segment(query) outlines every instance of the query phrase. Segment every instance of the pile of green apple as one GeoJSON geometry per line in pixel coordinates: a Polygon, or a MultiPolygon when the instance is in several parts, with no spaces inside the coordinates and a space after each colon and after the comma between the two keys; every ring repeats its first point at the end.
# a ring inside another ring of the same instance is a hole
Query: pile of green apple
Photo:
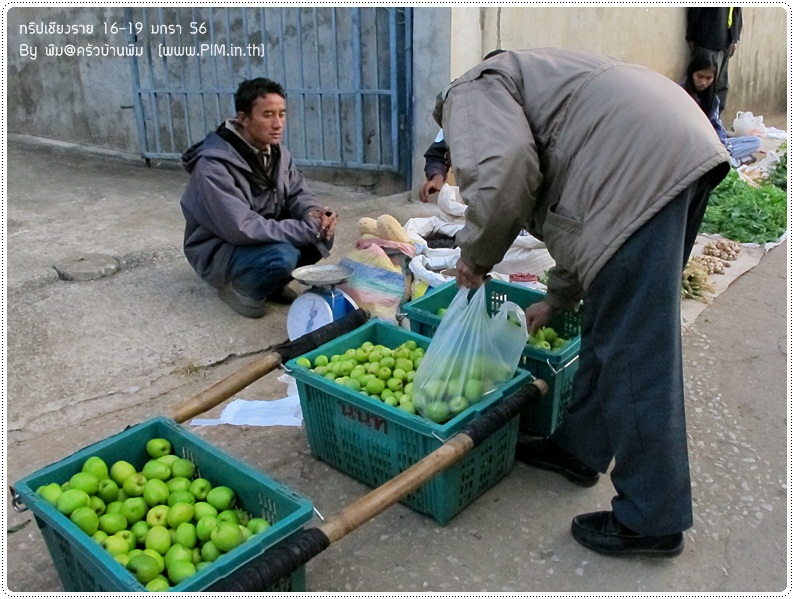
{"type": "Polygon", "coordinates": [[[414,340],[409,340],[393,348],[367,341],[358,347],[348,349],[343,353],[329,356],[321,354],[315,357],[313,363],[307,357],[301,357],[296,360],[296,364],[329,380],[400,410],[413,414],[417,414],[413,401],[413,380],[425,354],[424,348],[418,346],[414,340]]]}
{"type": "Polygon", "coordinates": [[[527,344],[543,350],[552,351],[560,349],[570,341],[559,336],[552,327],[541,327],[534,335],[530,334],[527,344]]]}
{"type": "Polygon", "coordinates": [[[422,380],[426,376],[423,372],[414,393],[414,404],[419,413],[432,421],[440,424],[450,420],[481,399],[484,395],[512,378],[514,372],[505,365],[496,363],[490,357],[482,356],[474,357],[454,363],[448,371],[443,373],[433,372],[434,378],[422,380]]]}
{"type": "Polygon", "coordinates": [[[231,487],[214,485],[205,478],[196,477],[196,465],[191,461],[173,454],[171,443],[165,438],[152,438],[146,444],[146,452],[150,458],[139,472],[130,462],[120,460],[108,465],[101,457],[93,456],[86,459],[81,470],[64,483],[51,483],[40,487],[35,491],[99,544],[117,561],[124,565],[148,591],[166,591],[207,567],[220,556],[271,526],[266,519],[251,516],[237,506],[237,495],[231,487]]]}

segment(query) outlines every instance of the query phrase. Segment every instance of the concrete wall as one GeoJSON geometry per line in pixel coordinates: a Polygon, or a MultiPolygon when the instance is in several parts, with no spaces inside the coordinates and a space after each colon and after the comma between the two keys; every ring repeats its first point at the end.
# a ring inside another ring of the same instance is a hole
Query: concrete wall
{"type": "MultiPolygon", "coordinates": [[[[677,81],[683,78],[689,57],[685,40],[686,8],[682,7],[477,7],[465,6],[446,9],[429,9],[424,18],[432,18],[439,34],[435,54],[428,51],[414,57],[415,64],[430,56],[437,61],[443,60],[447,33],[450,46],[448,79],[452,80],[479,62],[484,55],[496,48],[519,49],[538,47],[561,47],[595,51],[649,67],[677,81]]],[[[751,111],[755,114],[780,114],[787,110],[788,73],[787,58],[788,13],[783,7],[743,7],[744,27],[737,55],[729,63],[730,93],[723,117],[729,129],[737,110],[751,111]]],[[[432,111],[433,103],[417,93],[416,101],[424,104],[416,109],[415,152],[420,157],[436,133],[435,123],[425,125],[421,113],[432,111]]],[[[434,85],[439,92],[447,83],[438,84],[438,75],[424,81],[419,79],[420,71],[416,70],[415,90],[434,85]]],[[[423,183],[422,169],[414,169],[414,191],[423,183]]],[[[422,9],[415,9],[417,22],[422,9]]]]}
{"type": "Polygon", "coordinates": [[[48,46],[63,48],[69,44],[84,49],[89,46],[108,52],[106,45],[123,48],[127,45],[127,35],[106,33],[105,24],[124,22],[124,7],[44,7],[26,8],[13,7],[6,14],[6,92],[8,132],[22,133],[128,152],[137,152],[138,147],[134,111],[121,106],[132,106],[133,100],[129,58],[117,56],[48,57],[45,53],[48,46]],[[36,33],[34,28],[49,27],[51,23],[62,27],[76,25],[92,27],[92,33],[36,33]]]}

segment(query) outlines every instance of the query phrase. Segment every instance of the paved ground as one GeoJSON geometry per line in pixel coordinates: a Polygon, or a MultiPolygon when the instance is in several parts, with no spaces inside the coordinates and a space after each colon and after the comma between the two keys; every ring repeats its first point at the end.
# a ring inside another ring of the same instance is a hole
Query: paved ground
{"type": "MultiPolygon", "coordinates": [[[[177,202],[187,178],[179,169],[167,164],[146,168],[140,160],[86,153],[67,146],[44,146],[22,138],[11,138],[7,151],[6,258],[7,331],[5,424],[6,480],[9,484],[96,441],[156,415],[170,415],[180,403],[260,356],[267,347],[286,338],[286,308],[276,306],[262,321],[250,321],[231,312],[192,272],[181,254],[182,219],[177,202]],[[111,255],[121,267],[116,275],[93,281],[62,281],[53,267],[85,254],[111,255]]],[[[393,506],[307,564],[307,590],[319,592],[744,592],[781,592],[789,586],[787,432],[787,244],[774,249],[708,307],[684,336],[695,525],[686,535],[686,552],[675,560],[611,559],[584,550],[569,535],[569,522],[576,514],[608,507],[613,490],[606,477],[594,488],[582,490],[553,475],[518,464],[503,480],[444,527],[402,505],[393,506]]],[[[302,428],[221,427],[186,428],[309,498],[324,515],[333,514],[368,491],[363,485],[312,457],[302,428]]],[[[11,592],[58,592],[62,587],[36,525],[30,513],[15,513],[6,502],[6,586],[11,592]]],[[[353,246],[358,217],[390,212],[400,219],[434,213],[435,207],[409,201],[406,195],[379,198],[367,191],[318,183],[312,185],[343,217],[333,262],[353,246]]],[[[246,399],[281,398],[286,389],[274,372],[239,394],[246,399]]]]}

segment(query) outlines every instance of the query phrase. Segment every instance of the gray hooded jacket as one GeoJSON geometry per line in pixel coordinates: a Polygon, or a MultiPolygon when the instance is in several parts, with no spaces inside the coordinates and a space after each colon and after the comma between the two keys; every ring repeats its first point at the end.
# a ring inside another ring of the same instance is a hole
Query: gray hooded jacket
{"type": "Polygon", "coordinates": [[[227,272],[231,254],[236,246],[275,243],[288,243],[296,247],[316,246],[323,256],[328,256],[334,239],[323,240],[319,222],[306,216],[311,209],[324,209],[307,188],[302,174],[294,165],[291,155],[284,146],[279,145],[274,181],[267,181],[255,176],[247,162],[233,146],[213,131],[201,142],[193,146],[183,154],[182,164],[191,177],[181,200],[181,206],[185,219],[184,251],[188,261],[201,278],[214,287],[221,287],[227,283],[227,272]]]}
{"type": "MultiPolygon", "coordinates": [[[[456,235],[463,260],[484,272],[500,261],[522,227],[544,241],[556,264],[549,274],[548,304],[558,308],[574,308],[603,265],[633,233],[693,182],[710,173],[717,184],[729,171],[729,156],[702,110],[676,83],[651,70],[596,54],[555,49],[539,49],[503,53],[478,65],[453,82],[436,112],[443,112],[442,124],[451,154],[452,167],[464,201],[468,204],[465,227],[456,235]]],[[[665,239],[659,239],[659,251],[665,251],[665,239]]]]}

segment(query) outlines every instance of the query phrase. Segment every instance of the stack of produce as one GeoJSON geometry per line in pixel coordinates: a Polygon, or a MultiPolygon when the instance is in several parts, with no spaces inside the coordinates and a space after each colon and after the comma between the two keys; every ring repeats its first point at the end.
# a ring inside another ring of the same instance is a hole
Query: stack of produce
{"type": "Polygon", "coordinates": [[[127,461],[119,460],[110,465],[97,455],[85,459],[80,472],[73,475],[68,481],[54,482],[39,487],[36,492],[85,533],[90,536],[118,562],[124,565],[148,591],[166,591],[209,566],[222,555],[236,548],[251,537],[268,529],[271,524],[263,518],[252,517],[237,505],[237,496],[233,489],[196,476],[196,466],[192,461],[173,454],[171,443],[165,438],[153,438],[146,443],[146,452],[150,458],[140,470],[127,461]]]}

